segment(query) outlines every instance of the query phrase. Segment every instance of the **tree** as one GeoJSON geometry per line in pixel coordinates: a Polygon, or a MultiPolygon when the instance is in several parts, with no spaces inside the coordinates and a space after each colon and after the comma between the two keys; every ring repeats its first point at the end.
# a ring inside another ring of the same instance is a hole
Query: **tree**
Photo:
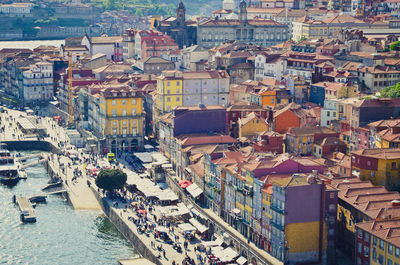
{"type": "Polygon", "coordinates": [[[400,97],[400,83],[398,83],[394,86],[389,86],[381,90],[380,95],[381,93],[381,97],[392,98],[396,98],[400,97]]]}
{"type": "Polygon", "coordinates": [[[396,41],[396,42],[391,43],[389,47],[389,48],[391,51],[400,50],[400,41],[396,41]]]}
{"type": "Polygon", "coordinates": [[[122,170],[118,169],[107,169],[100,171],[100,172],[97,177],[95,182],[96,184],[99,188],[104,189],[108,191],[111,191],[115,189],[120,189],[124,187],[126,183],[127,179],[127,175],[122,170]]]}

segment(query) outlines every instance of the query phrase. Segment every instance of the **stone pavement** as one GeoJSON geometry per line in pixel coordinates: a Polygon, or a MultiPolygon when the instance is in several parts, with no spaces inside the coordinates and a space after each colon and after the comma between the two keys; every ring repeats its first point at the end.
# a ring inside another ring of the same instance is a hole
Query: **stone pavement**
{"type": "Polygon", "coordinates": [[[49,164],[53,169],[63,180],[68,192],[69,199],[72,205],[75,210],[101,210],[101,207],[91,189],[88,187],[87,182],[86,174],[83,169],[83,164],[74,165],[70,158],[62,155],[58,155],[54,154],[53,157],[55,158],[49,160],[49,164]],[[74,173],[74,169],[78,169],[82,171],[83,176],[77,178],[73,181],[74,173]],[[64,173],[63,173],[61,164],[64,164],[64,173]],[[70,162],[71,167],[67,166],[70,162]]]}

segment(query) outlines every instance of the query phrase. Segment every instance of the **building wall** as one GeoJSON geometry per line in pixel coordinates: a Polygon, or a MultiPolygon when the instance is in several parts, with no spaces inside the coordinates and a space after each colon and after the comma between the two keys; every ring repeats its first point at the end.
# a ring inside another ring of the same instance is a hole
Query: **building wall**
{"type": "Polygon", "coordinates": [[[300,120],[298,116],[289,110],[288,110],[276,117],[274,123],[276,132],[281,133],[285,132],[288,128],[295,127],[297,127],[296,128],[300,126],[300,120]]]}
{"type": "Polygon", "coordinates": [[[114,43],[110,43],[112,44],[92,44],[91,51],[91,55],[94,55],[100,53],[105,54],[107,59],[111,60],[114,59],[114,43]]]}
{"type": "Polygon", "coordinates": [[[289,252],[289,260],[294,259],[297,261],[305,261],[318,260],[319,238],[319,220],[314,222],[293,223],[285,225],[285,232],[286,236],[287,244],[290,247],[289,252]]]}
{"type": "Polygon", "coordinates": [[[226,109],[220,109],[218,110],[190,111],[186,111],[175,116],[174,121],[173,120],[174,127],[174,131],[173,135],[174,137],[178,136],[182,134],[187,134],[208,133],[213,132],[226,133],[226,121],[225,123],[226,115],[226,109]]]}
{"type": "Polygon", "coordinates": [[[176,80],[161,79],[157,80],[157,106],[160,111],[165,112],[171,112],[174,107],[181,106],[183,105],[182,100],[182,80],[176,80]]]}
{"type": "Polygon", "coordinates": [[[285,224],[314,222],[319,221],[320,217],[320,208],[321,188],[321,184],[311,184],[309,185],[299,186],[295,186],[287,187],[286,192],[286,201],[285,210],[287,211],[287,215],[285,215],[285,224]]]}
{"type": "Polygon", "coordinates": [[[239,138],[242,137],[251,137],[257,135],[257,133],[262,132],[268,131],[268,123],[267,125],[264,121],[257,119],[259,118],[255,118],[250,121],[246,123],[247,124],[240,126],[239,124],[239,138]]]}
{"type": "Polygon", "coordinates": [[[324,106],[325,94],[325,89],[326,88],[322,87],[311,85],[310,88],[310,102],[323,106],[324,106]]]}

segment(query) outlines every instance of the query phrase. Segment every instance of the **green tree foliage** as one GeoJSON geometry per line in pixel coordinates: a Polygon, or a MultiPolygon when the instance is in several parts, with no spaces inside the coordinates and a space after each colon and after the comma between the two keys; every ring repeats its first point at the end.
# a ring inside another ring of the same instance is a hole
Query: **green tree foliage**
{"type": "Polygon", "coordinates": [[[120,189],[124,187],[126,183],[127,179],[127,175],[122,170],[118,169],[108,169],[100,171],[100,172],[97,177],[95,182],[98,187],[105,190],[110,191],[114,190],[115,189],[120,189]]]}
{"type": "Polygon", "coordinates": [[[393,51],[396,50],[400,50],[400,41],[396,41],[396,42],[391,43],[389,47],[389,49],[393,51]]]}
{"type": "Polygon", "coordinates": [[[396,98],[400,97],[400,83],[399,83],[394,86],[389,86],[381,90],[381,97],[392,98],[396,98]]]}

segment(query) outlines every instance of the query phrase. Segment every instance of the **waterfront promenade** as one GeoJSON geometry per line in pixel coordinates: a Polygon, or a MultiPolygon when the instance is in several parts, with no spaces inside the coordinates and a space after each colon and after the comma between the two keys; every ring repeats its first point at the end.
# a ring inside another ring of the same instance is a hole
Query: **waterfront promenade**
{"type": "MultiPolygon", "coordinates": [[[[53,173],[61,177],[66,185],[69,199],[74,209],[91,210],[101,210],[100,201],[109,209],[108,217],[111,213],[119,219],[110,218],[122,233],[134,244],[129,234],[134,235],[147,249],[137,249],[142,253],[147,253],[147,257],[157,264],[171,264],[173,260],[178,264],[182,264],[186,254],[179,253],[170,245],[154,239],[153,236],[148,237],[145,233],[141,234],[137,231],[138,229],[131,219],[136,213],[127,207],[131,201],[130,200],[125,204],[118,200],[118,207],[114,201],[103,196],[102,192],[97,192],[97,188],[94,183],[94,179],[86,175],[83,164],[83,162],[89,155],[84,154],[78,149],[79,156],[75,165],[70,158],[62,154],[50,154],[48,158],[48,165],[53,173]],[[82,176],[75,178],[74,169],[82,171],[82,176]],[[127,227],[128,234],[121,230],[122,224],[116,224],[115,221],[123,223],[123,227],[127,227]],[[156,246],[160,244],[165,252],[165,257],[162,251],[157,250],[156,246]],[[88,188],[88,180],[93,188],[93,189],[88,188]]],[[[178,191],[187,205],[189,203],[194,205],[196,209],[209,218],[214,225],[221,233],[226,232],[234,240],[236,249],[242,253],[246,253],[256,260],[258,264],[282,264],[280,262],[257,247],[252,243],[248,243],[244,236],[224,222],[222,219],[210,210],[198,207],[194,202],[181,191],[178,191]]],[[[46,129],[49,136],[44,139],[60,149],[62,153],[69,149],[74,148],[69,143],[65,133],[65,129],[60,127],[50,118],[32,116],[30,119],[34,121],[37,125],[46,129]]],[[[7,141],[16,141],[20,140],[27,141],[37,141],[35,137],[28,137],[21,132],[15,125],[15,118],[26,114],[22,112],[10,110],[8,114],[1,114],[2,119],[6,119],[6,122],[11,121],[10,126],[5,126],[5,132],[0,140],[7,141]]],[[[194,260],[196,264],[201,264],[198,260],[197,254],[203,259],[205,259],[205,253],[199,253],[195,253],[194,248],[202,242],[198,238],[193,243],[189,245],[186,253],[188,257],[194,260]]],[[[127,174],[139,178],[139,176],[128,167],[125,161],[120,160],[120,166],[127,174]]],[[[172,238],[178,237],[177,242],[183,245],[183,238],[182,233],[176,229],[169,235],[172,238]]],[[[101,163],[108,163],[104,158],[98,157],[96,162],[101,163]]],[[[149,222],[154,222],[154,216],[149,215],[149,222]]],[[[156,206],[155,208],[155,215],[160,214],[156,206]]],[[[134,194],[128,194],[128,197],[133,198],[134,194]]]]}

